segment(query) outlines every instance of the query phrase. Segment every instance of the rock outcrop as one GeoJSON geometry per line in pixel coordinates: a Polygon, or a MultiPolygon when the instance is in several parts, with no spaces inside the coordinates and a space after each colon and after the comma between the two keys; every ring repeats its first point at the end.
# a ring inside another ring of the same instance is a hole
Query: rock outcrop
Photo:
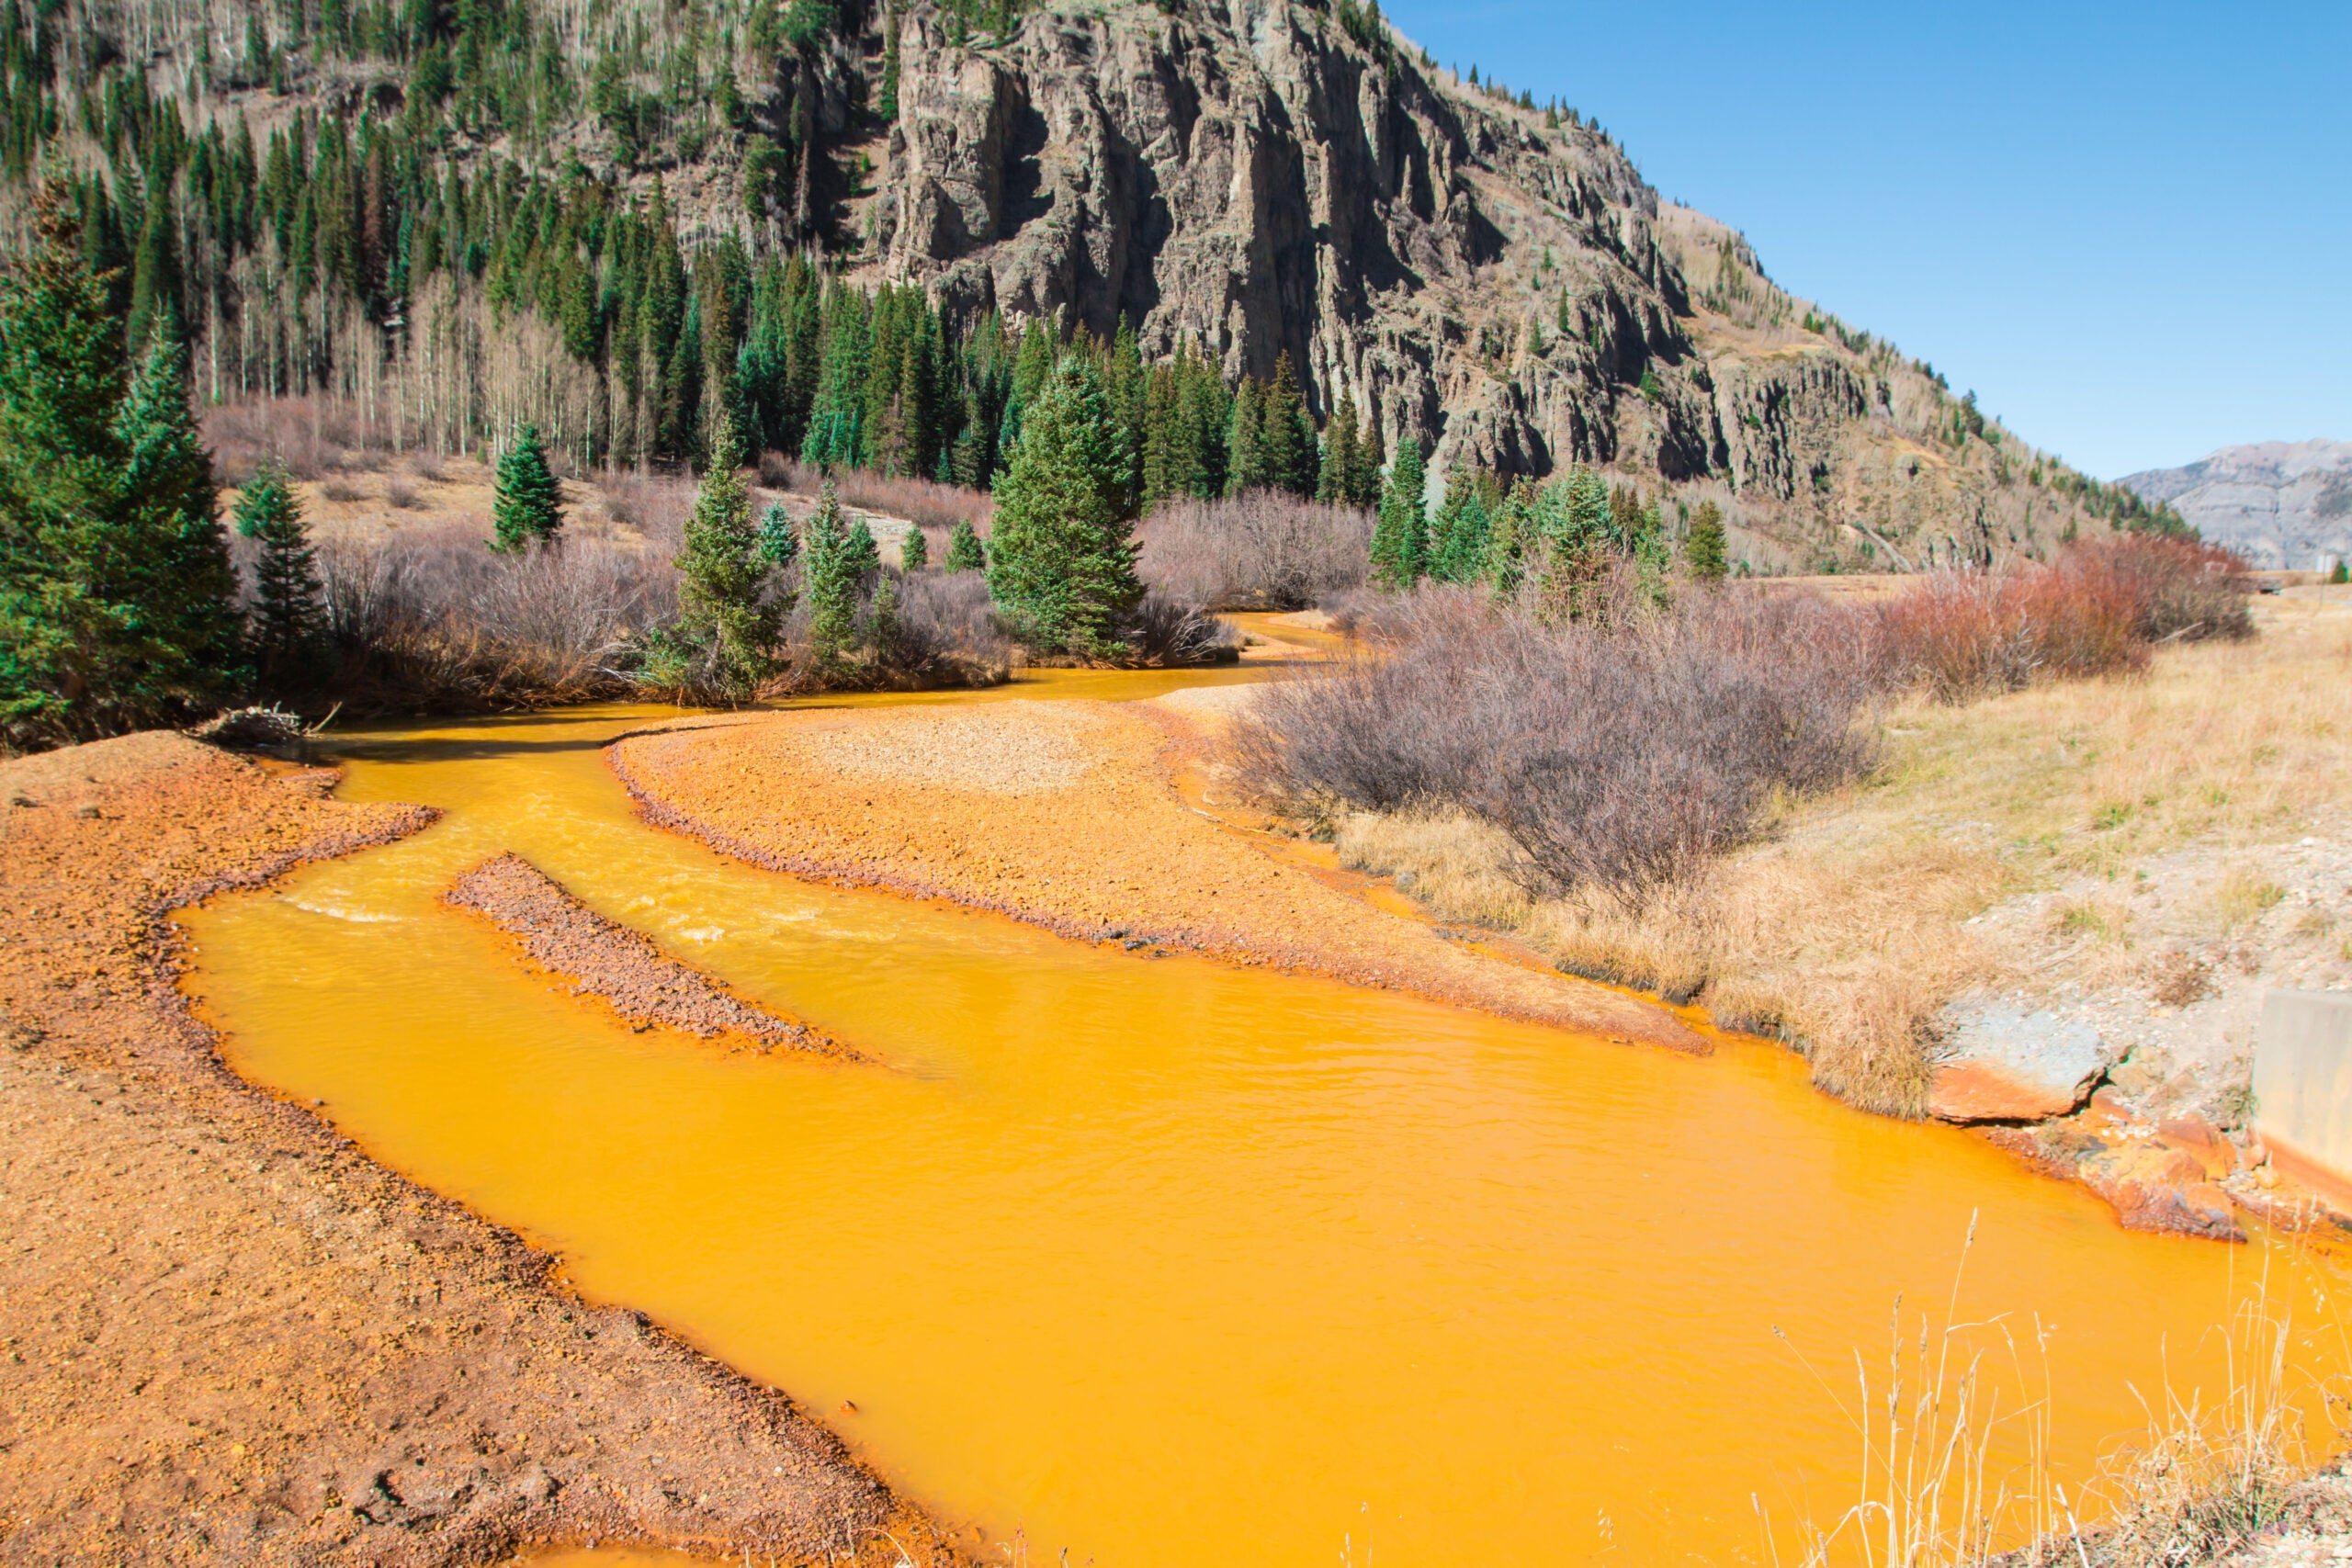
{"type": "Polygon", "coordinates": [[[1387,450],[1410,438],[1430,452],[1433,487],[1455,462],[1533,477],[1583,463],[1725,506],[1736,557],[1766,570],[1909,565],[2032,550],[2103,525],[2055,460],[2024,446],[1916,363],[1777,289],[1739,236],[1702,215],[1661,202],[1614,141],[1572,116],[1559,120],[1436,71],[1403,45],[1301,0],[1171,0],[1032,13],[1002,37],[971,41],[933,0],[908,0],[898,18],[900,73],[876,182],[853,216],[874,276],[920,280],[952,307],[1081,323],[1099,335],[1133,322],[1148,356],[1188,340],[1231,375],[1268,376],[1287,354],[1322,417],[1348,400],[1376,421],[1387,450]]]}

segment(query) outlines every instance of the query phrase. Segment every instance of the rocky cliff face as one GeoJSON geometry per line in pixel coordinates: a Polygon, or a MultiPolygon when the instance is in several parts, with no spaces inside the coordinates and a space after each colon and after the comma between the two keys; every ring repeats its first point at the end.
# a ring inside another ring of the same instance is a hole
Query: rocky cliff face
{"type": "Polygon", "coordinates": [[[2318,570],[2352,558],[2352,443],[2314,440],[2297,443],[2267,443],[2224,448],[2185,467],[2136,473],[2120,482],[2150,500],[2169,502],[2207,537],[2233,547],[2259,568],[2318,570]]]}
{"type": "Polygon", "coordinates": [[[1002,39],[964,44],[933,0],[908,0],[899,16],[901,80],[876,182],[853,219],[866,237],[865,269],[922,282],[957,307],[1070,319],[1103,334],[1132,320],[1149,355],[1186,339],[1233,374],[1266,375],[1288,353],[1321,415],[1349,399],[1376,420],[1389,448],[1413,438],[1432,453],[1433,483],[1457,461],[1536,477],[1580,462],[1725,504],[1737,552],[1761,570],[1822,569],[2035,551],[2102,523],[2106,499],[1958,400],[1924,368],[1777,289],[1738,236],[1701,215],[1663,204],[1616,144],[1588,126],[1547,119],[1424,66],[1400,42],[1351,37],[1330,12],[1303,0],[1166,0],[1032,14],[1002,39]]]}

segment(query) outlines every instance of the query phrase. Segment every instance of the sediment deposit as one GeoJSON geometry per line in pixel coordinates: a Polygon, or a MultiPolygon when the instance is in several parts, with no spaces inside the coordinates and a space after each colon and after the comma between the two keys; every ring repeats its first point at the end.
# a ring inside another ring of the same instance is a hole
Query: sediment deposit
{"type": "Polygon", "coordinates": [[[1183,720],[1165,711],[1165,723],[1114,704],[1004,702],[952,713],[823,711],[728,716],[625,739],[612,750],[613,764],[650,818],[753,863],[813,878],[883,887],[1008,915],[1077,940],[1119,943],[1143,956],[1188,950],[1234,963],[1314,973],[1590,1033],[1699,1051],[1705,1043],[1666,1010],[1592,985],[1470,953],[1430,927],[1385,914],[1297,866],[1286,865],[1176,797],[1162,755],[1183,720]]]}
{"type": "Polygon", "coordinates": [[[600,917],[523,858],[509,852],[493,858],[461,876],[445,897],[449,905],[477,912],[509,935],[521,956],[532,965],[556,976],[572,995],[597,997],[637,1029],[671,1028],[707,1040],[729,1035],[760,1049],[787,1046],[842,1054],[840,1045],[804,1024],[738,998],[718,979],[672,958],[643,935],[600,917]]]}
{"type": "Polygon", "coordinates": [[[548,1257],[371,1162],[309,1108],[269,1100],[232,1077],[174,986],[171,908],[420,829],[428,813],[329,801],[331,773],[274,771],[170,734],[146,734],[18,761],[0,773],[0,1562],[444,1563],[489,1561],[527,1541],[638,1539],[763,1553],[850,1555],[875,1549],[886,1524],[927,1559],[930,1537],[894,1515],[891,1496],[781,1393],[752,1384],[620,1308],[586,1305],[550,1283],[548,1257]]]}

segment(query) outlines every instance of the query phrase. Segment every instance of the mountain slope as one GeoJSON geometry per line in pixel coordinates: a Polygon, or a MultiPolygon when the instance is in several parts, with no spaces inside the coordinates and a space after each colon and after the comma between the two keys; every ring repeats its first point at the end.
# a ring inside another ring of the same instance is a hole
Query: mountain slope
{"type": "Polygon", "coordinates": [[[2120,483],[2150,501],[2170,504],[2208,538],[2235,549],[2258,567],[2310,569],[2352,558],[2352,443],[2314,440],[2294,443],[2273,442],[2223,448],[2199,461],[2176,468],[2149,470],[2129,476],[2120,483]]]}
{"type": "Polygon", "coordinates": [[[45,165],[83,182],[91,260],[117,269],[120,309],[138,333],[173,307],[194,336],[199,389],[217,400],[319,393],[356,402],[391,437],[469,448],[531,420],[581,463],[687,460],[718,403],[795,452],[812,423],[842,437],[813,457],[985,483],[1018,425],[1024,326],[1134,334],[1146,360],[1191,345],[1233,384],[1292,361],[1317,422],[1346,406],[1428,453],[1433,491],[1456,465],[1539,478],[1581,463],[1686,507],[1722,504],[1735,562],[1765,571],[1903,567],[2045,551],[2085,532],[2177,525],[2126,490],[2096,484],[1984,415],[1924,366],[1773,284],[1741,235],[1657,197],[1616,142],[1575,114],[1440,72],[1356,0],[1100,0],[1054,10],[1007,0],[626,0],[589,8],[560,1],[0,0],[0,232],[21,238],[24,183],[45,165]],[[911,282],[923,292],[844,311],[816,274],[869,288],[911,282]]]}
{"type": "Polygon", "coordinates": [[[1136,319],[1147,353],[1170,353],[1187,335],[1234,375],[1269,375],[1283,353],[1309,373],[1319,412],[1348,399],[1374,412],[1388,447],[1414,436],[1433,451],[1433,476],[1457,461],[1539,477],[1573,462],[1602,466],[1724,502],[1740,551],[1765,567],[1913,564],[2041,549],[2085,530],[2155,521],[2131,496],[2093,484],[1984,417],[1925,368],[1779,290],[1738,235],[1702,215],[1661,203],[1618,145],[1594,128],[1453,80],[1341,9],[1267,0],[1033,14],[996,43],[956,46],[954,17],[916,0],[899,25],[903,70],[882,174],[861,220],[873,276],[910,276],[967,307],[1071,314],[1101,334],[1136,319]]]}

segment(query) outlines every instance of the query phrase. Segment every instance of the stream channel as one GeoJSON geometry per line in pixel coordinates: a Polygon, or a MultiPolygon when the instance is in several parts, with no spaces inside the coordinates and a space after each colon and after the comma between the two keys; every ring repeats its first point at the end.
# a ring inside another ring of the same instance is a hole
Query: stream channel
{"type": "MultiPolygon", "coordinates": [[[[1577,1037],[1330,981],[1072,943],[1004,919],[754,870],[639,820],[601,748],[668,710],[606,708],[366,728],[332,741],[346,799],[428,802],[446,815],[427,832],[187,913],[198,963],[187,983],[240,1074],[322,1111],[377,1158],[548,1247],[583,1294],[639,1307],[700,1348],[820,1411],[893,1485],[994,1557],[1019,1534],[1028,1561],[1164,1568],[1182,1564],[1770,1562],[1764,1519],[1792,1562],[1801,1522],[1830,1523],[1859,1496],[1858,1357],[1881,1411],[1897,1298],[1906,1338],[1957,1300],[1963,1353],[1986,1352],[1979,1403],[1998,1398],[1995,1475],[2035,1446],[2025,1402],[2048,1392],[2048,1455],[2069,1491],[2145,1424],[2136,1395],[2222,1382],[2219,1325],[2250,1289],[2264,1249],[2128,1235],[2088,1192],[2040,1177],[1966,1132],[1862,1116],[1814,1091],[1791,1053],[1733,1040],[1704,1059],[1577,1037]],[[458,874],[511,849],[602,913],[865,1053],[866,1063],[745,1053],[628,1025],[519,966],[496,931],[436,902],[458,874]]],[[[1259,670],[1181,674],[1044,672],[1010,689],[893,701],[1138,697],[1259,670]]]]}

